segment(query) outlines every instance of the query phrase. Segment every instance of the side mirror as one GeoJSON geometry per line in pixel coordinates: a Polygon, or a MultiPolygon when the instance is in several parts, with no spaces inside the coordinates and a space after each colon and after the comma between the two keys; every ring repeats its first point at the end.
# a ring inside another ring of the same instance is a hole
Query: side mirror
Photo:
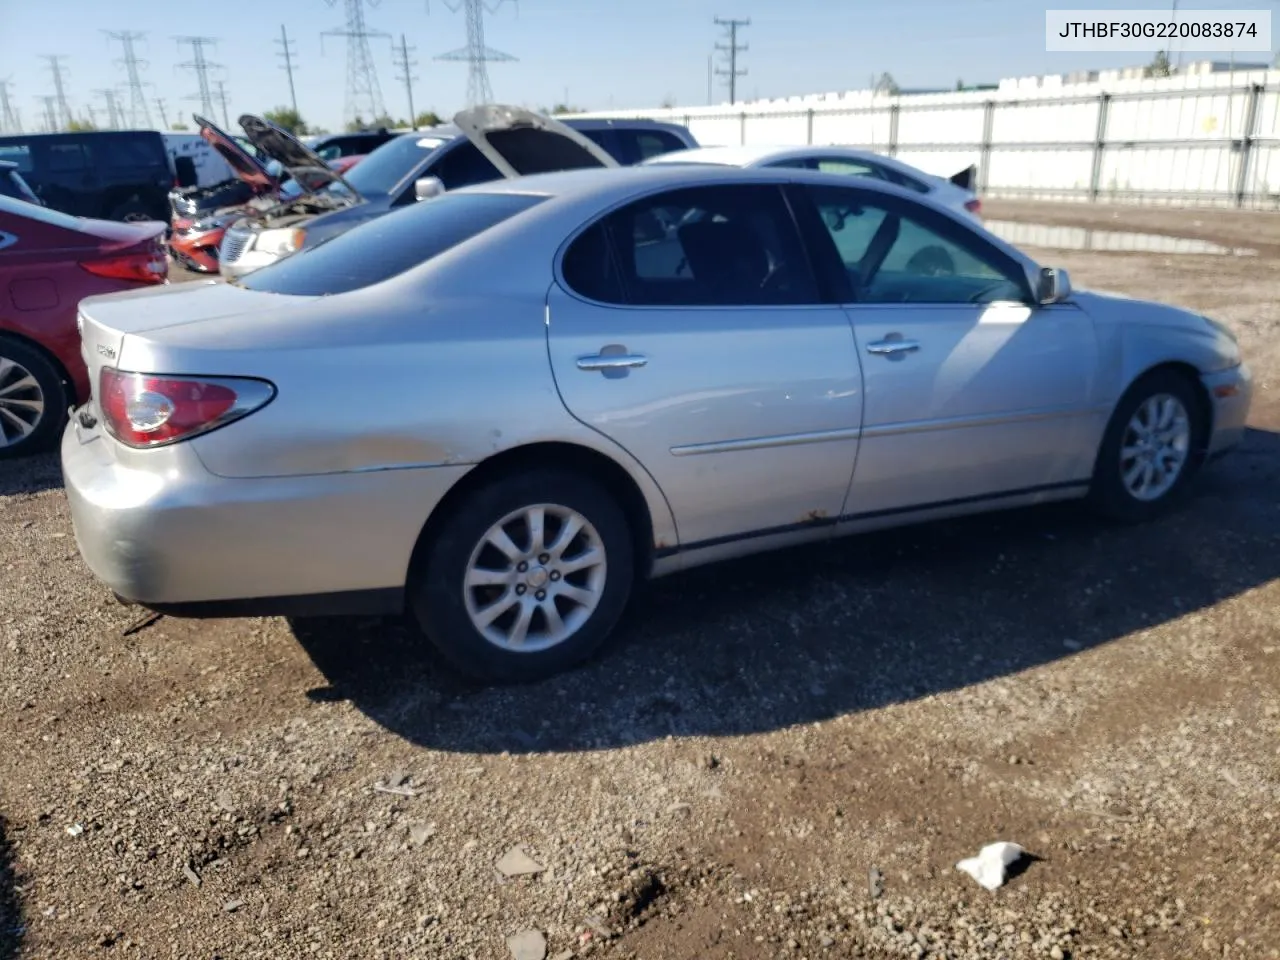
{"type": "Polygon", "coordinates": [[[440,178],[428,176],[416,180],[414,186],[415,196],[418,201],[427,200],[440,195],[446,191],[440,178]]]}
{"type": "Polygon", "coordinates": [[[1041,269],[1037,294],[1037,298],[1040,304],[1045,305],[1063,301],[1069,297],[1072,291],[1069,275],[1065,269],[1045,267],[1041,269]]]}

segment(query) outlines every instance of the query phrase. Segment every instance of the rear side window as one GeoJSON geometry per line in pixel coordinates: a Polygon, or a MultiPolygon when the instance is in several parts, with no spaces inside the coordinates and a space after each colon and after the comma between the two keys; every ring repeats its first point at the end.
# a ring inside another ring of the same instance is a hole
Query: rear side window
{"type": "Polygon", "coordinates": [[[636,156],[635,162],[639,163],[651,157],[688,148],[686,144],[669,131],[656,130],[633,132],[619,131],[619,135],[633,138],[636,156]]]}
{"type": "Polygon", "coordinates": [[[76,142],[51,143],[48,147],[47,158],[48,169],[51,174],[77,172],[86,170],[91,166],[89,153],[83,144],[76,142]]]}
{"type": "Polygon", "coordinates": [[[546,199],[540,196],[477,193],[473,194],[446,194],[371,220],[311,249],[249,274],[240,283],[246,289],[290,295],[317,296],[345,293],[388,280],[527,210],[546,199]]]}
{"type": "Polygon", "coordinates": [[[16,163],[20,173],[30,173],[33,169],[33,164],[30,147],[26,144],[14,143],[0,143],[0,160],[16,163]]]}
{"type": "Polygon", "coordinates": [[[167,157],[162,143],[158,137],[108,134],[104,134],[97,138],[95,155],[100,162],[114,169],[125,171],[158,169],[167,166],[167,157]]]}

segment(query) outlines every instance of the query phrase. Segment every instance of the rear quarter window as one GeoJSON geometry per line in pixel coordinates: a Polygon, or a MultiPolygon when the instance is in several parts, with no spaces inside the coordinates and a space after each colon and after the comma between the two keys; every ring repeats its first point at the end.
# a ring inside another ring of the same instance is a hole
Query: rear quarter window
{"type": "Polygon", "coordinates": [[[544,201],[546,197],[515,194],[446,194],[371,220],[312,248],[245,276],[240,285],[251,290],[299,296],[319,296],[345,293],[383,282],[429,260],[544,201]]]}
{"type": "Polygon", "coordinates": [[[113,169],[121,170],[156,169],[167,166],[167,157],[162,141],[159,137],[106,134],[100,138],[100,142],[95,144],[94,157],[101,163],[113,169]]]}

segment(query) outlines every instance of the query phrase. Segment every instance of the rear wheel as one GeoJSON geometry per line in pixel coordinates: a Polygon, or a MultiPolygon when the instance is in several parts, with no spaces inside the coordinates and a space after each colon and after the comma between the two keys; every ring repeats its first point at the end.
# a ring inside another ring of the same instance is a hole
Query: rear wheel
{"type": "Polygon", "coordinates": [[[0,459],[10,459],[46,449],[60,433],[65,424],[69,395],[60,372],[39,350],[15,340],[0,337],[0,459]]]}
{"type": "Polygon", "coordinates": [[[634,572],[632,535],[623,511],[605,489],[583,475],[555,470],[535,470],[501,477],[471,492],[450,512],[433,537],[409,587],[410,604],[429,639],[461,671],[482,681],[521,682],[543,678],[584,661],[602,645],[618,622],[629,596],[634,572]]]}
{"type": "Polygon", "coordinates": [[[1195,386],[1184,376],[1172,370],[1158,370],[1138,380],[1119,402],[1108,425],[1097,459],[1090,495],[1094,507],[1105,516],[1123,522],[1138,522],[1151,519],[1168,510],[1182,498],[1200,465],[1208,427],[1195,386]]]}

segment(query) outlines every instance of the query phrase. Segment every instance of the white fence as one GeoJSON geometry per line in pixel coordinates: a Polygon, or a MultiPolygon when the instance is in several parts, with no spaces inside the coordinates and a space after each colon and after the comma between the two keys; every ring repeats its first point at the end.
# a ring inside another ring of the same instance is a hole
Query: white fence
{"type": "Polygon", "coordinates": [[[1154,79],[1126,79],[1028,88],[1025,81],[983,91],[891,96],[865,91],[707,107],[614,111],[587,116],[644,117],[686,124],[703,145],[847,145],[890,154],[931,173],[951,174],[976,163],[981,194],[988,196],[1041,199],[1217,205],[1280,209],[1280,70],[1250,70],[1154,79]]]}

